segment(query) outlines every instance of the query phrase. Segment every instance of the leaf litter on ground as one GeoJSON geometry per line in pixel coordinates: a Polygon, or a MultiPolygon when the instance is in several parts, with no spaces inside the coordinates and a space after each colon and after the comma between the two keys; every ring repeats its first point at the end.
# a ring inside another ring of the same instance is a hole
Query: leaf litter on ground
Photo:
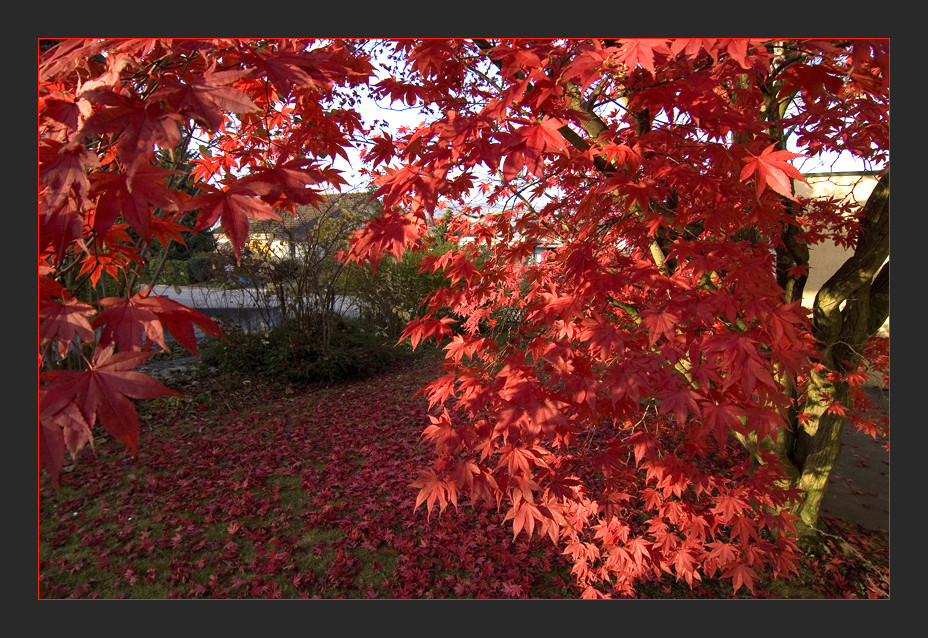
{"type": "MultiPolygon", "coordinates": [[[[427,517],[424,507],[414,509],[416,491],[409,484],[429,462],[431,450],[420,437],[427,420],[427,401],[414,393],[435,377],[437,366],[428,358],[367,379],[303,388],[268,378],[205,371],[183,381],[182,398],[168,397],[139,404],[143,440],[136,459],[112,438],[98,438],[93,449],[83,452],[63,478],[59,494],[40,476],[39,549],[39,598],[577,598],[581,593],[571,582],[569,563],[547,539],[513,537],[500,511],[463,502],[458,509],[427,517]]],[[[797,582],[760,582],[754,597],[793,598],[888,598],[888,542],[882,535],[834,521],[826,521],[825,552],[806,559],[797,582]]],[[[642,586],[639,596],[656,598],[731,598],[731,585],[707,579],[693,587],[668,580],[642,586]]]]}

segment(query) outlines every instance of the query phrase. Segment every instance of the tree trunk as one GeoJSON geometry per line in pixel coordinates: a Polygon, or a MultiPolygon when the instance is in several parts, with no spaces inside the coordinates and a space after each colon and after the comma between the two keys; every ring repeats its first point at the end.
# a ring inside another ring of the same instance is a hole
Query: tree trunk
{"type": "Polygon", "coordinates": [[[847,383],[828,379],[830,372],[845,373],[856,369],[861,362],[864,345],[874,336],[889,316],[889,175],[888,170],[881,178],[866,202],[862,229],[854,255],[827,281],[816,296],[813,312],[813,327],[820,344],[822,369],[812,374],[807,387],[802,411],[806,416],[794,421],[795,438],[790,459],[799,474],[798,485],[806,495],[797,510],[800,520],[800,534],[807,537],[815,534],[821,505],[832,469],[840,453],[845,417],[828,407],[836,402],[850,407],[850,393],[847,383]]]}
{"type": "Polygon", "coordinates": [[[847,384],[830,382],[825,371],[813,373],[808,385],[803,412],[809,416],[801,425],[797,433],[793,455],[794,461],[800,472],[798,485],[804,493],[804,499],[797,512],[801,522],[801,534],[813,533],[818,523],[819,511],[826,492],[828,479],[840,453],[845,417],[828,409],[829,397],[846,405],[850,402],[847,384]]]}

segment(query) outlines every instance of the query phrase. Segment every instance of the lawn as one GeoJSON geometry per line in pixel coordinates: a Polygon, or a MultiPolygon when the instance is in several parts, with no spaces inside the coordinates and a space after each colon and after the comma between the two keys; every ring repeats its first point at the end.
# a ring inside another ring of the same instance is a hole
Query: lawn
{"type": "MultiPolygon", "coordinates": [[[[495,508],[467,506],[427,518],[425,508],[413,509],[416,491],[408,486],[430,459],[430,449],[420,442],[427,402],[413,393],[435,376],[434,360],[423,359],[367,379],[306,388],[264,378],[201,370],[176,388],[186,395],[141,403],[142,432],[138,459],[111,438],[99,436],[63,476],[59,494],[39,476],[38,597],[48,598],[575,598],[568,563],[547,540],[514,537],[495,508]]],[[[826,598],[888,597],[888,547],[885,537],[830,520],[825,555],[806,558],[796,582],[760,582],[753,597],[826,598]]],[[[694,590],[669,578],[641,587],[642,598],[726,598],[732,595],[728,584],[707,579],[694,590]]]]}

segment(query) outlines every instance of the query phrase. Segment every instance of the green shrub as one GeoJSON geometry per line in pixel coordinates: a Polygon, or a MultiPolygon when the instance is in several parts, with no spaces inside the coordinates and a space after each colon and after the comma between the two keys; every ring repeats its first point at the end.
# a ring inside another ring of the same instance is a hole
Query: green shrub
{"type": "Polygon", "coordinates": [[[377,335],[356,321],[339,319],[334,327],[327,347],[322,347],[322,337],[317,333],[318,327],[310,328],[286,324],[261,331],[246,331],[237,326],[224,327],[227,341],[209,338],[203,350],[203,362],[225,370],[270,376],[301,384],[323,383],[362,377],[384,370],[418,356],[405,343],[395,346],[393,341],[377,335]]]}
{"type": "Polygon", "coordinates": [[[404,254],[399,262],[388,256],[381,261],[375,275],[369,265],[349,264],[346,274],[349,293],[359,302],[363,319],[373,330],[387,338],[397,339],[409,321],[425,311],[424,300],[432,293],[445,284],[444,277],[441,273],[419,272],[421,262],[428,253],[424,251],[409,251],[404,254]]]}
{"type": "Polygon", "coordinates": [[[155,283],[165,285],[191,285],[190,273],[187,260],[172,259],[166,261],[162,267],[157,280],[155,283]]]}
{"type": "Polygon", "coordinates": [[[193,255],[186,262],[190,283],[201,283],[209,280],[211,267],[210,256],[208,253],[201,253],[193,255]]]}

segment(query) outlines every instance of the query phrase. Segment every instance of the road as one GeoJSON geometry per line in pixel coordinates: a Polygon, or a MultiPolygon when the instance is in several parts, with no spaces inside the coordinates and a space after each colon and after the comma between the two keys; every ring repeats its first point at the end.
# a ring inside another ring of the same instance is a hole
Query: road
{"type": "MultiPolygon", "coordinates": [[[[157,285],[153,287],[154,293],[194,309],[209,317],[230,319],[249,329],[263,325],[275,325],[280,319],[279,304],[276,297],[271,291],[252,288],[230,289],[196,286],[183,286],[157,285]]],[[[335,302],[336,311],[346,317],[355,318],[360,314],[356,300],[349,296],[337,296],[335,302]]],[[[197,338],[203,337],[202,332],[196,331],[197,338]]]]}

